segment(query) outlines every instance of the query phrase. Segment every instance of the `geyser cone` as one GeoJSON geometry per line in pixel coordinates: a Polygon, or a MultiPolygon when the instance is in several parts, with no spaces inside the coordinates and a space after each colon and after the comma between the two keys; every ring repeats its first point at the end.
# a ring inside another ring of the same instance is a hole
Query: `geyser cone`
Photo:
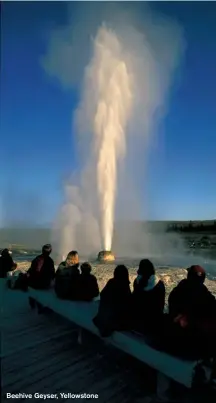
{"type": "Polygon", "coordinates": [[[100,251],[98,255],[98,261],[103,262],[114,261],[115,259],[115,257],[111,251],[100,251]]]}

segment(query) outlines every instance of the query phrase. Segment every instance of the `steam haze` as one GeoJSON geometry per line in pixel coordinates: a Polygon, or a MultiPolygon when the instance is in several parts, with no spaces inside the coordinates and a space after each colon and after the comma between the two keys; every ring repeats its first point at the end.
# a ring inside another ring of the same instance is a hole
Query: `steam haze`
{"type": "Polygon", "coordinates": [[[104,3],[95,9],[92,2],[84,6],[79,4],[76,15],[71,15],[69,6],[68,25],[51,33],[46,53],[41,61],[46,73],[58,79],[64,90],[79,89],[81,94],[79,105],[73,119],[73,126],[77,139],[77,152],[81,169],[78,174],[73,173],[64,188],[65,199],[54,225],[53,232],[53,242],[58,245],[60,255],[65,255],[70,249],[78,249],[81,254],[90,255],[102,249],[113,249],[117,255],[128,256],[139,252],[151,254],[171,248],[170,239],[150,234],[146,225],[125,231],[121,226],[117,227],[112,244],[114,221],[120,219],[139,220],[148,219],[148,199],[146,193],[148,178],[146,168],[151,147],[155,144],[158,126],[167,111],[170,90],[175,70],[179,65],[184,47],[182,31],[178,24],[154,13],[146,5],[141,18],[134,11],[134,5],[125,12],[111,3],[104,3]],[[78,22],[74,24],[75,17],[78,22]]]}

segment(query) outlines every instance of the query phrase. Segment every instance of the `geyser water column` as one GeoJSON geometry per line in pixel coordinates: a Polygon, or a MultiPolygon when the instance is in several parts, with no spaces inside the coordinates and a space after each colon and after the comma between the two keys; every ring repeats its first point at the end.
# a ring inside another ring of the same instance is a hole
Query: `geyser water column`
{"type": "Polygon", "coordinates": [[[94,133],[95,149],[97,153],[97,165],[96,169],[97,175],[97,188],[99,200],[101,231],[103,242],[104,251],[111,251],[115,209],[115,202],[117,187],[117,169],[119,160],[126,154],[126,126],[129,119],[132,106],[132,77],[129,73],[124,53],[121,45],[115,33],[103,26],[99,30],[94,43],[94,56],[92,62],[91,68],[94,75],[95,85],[95,96],[97,100],[93,128],[94,133]]]}

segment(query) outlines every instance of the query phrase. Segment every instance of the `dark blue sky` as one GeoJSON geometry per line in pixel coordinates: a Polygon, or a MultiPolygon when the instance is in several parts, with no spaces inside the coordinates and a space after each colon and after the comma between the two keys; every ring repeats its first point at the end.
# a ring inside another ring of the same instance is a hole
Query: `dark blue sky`
{"type": "MultiPolygon", "coordinates": [[[[1,94],[2,101],[1,110],[1,161],[0,180],[3,191],[2,209],[6,202],[11,215],[21,215],[28,210],[32,219],[35,208],[35,220],[43,222],[51,220],[61,199],[63,178],[70,170],[75,168],[75,147],[72,130],[72,115],[79,97],[78,91],[64,91],[56,81],[47,76],[40,63],[40,58],[46,49],[49,30],[67,24],[67,2],[23,2],[19,3],[5,2],[2,6],[2,57],[1,94]],[[35,196],[39,191],[41,196],[35,196]]],[[[158,138],[163,138],[161,148],[158,146],[152,156],[149,172],[149,197],[152,206],[150,218],[163,219],[209,219],[216,218],[216,52],[215,44],[216,32],[216,2],[157,2],[151,3],[151,7],[173,17],[183,26],[187,45],[182,65],[178,75],[178,84],[172,89],[168,114],[165,119],[158,138]]],[[[91,7],[97,7],[97,3],[91,3],[91,7]]]]}

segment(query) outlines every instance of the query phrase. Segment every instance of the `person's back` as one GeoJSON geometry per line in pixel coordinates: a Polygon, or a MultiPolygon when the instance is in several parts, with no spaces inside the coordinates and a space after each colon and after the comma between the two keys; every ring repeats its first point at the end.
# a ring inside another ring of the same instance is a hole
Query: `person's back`
{"type": "Polygon", "coordinates": [[[130,328],[131,320],[131,295],[129,277],[127,268],[123,264],[116,267],[114,273],[114,277],[108,281],[106,285],[102,291],[100,295],[100,299],[99,308],[97,316],[93,320],[94,324],[98,327],[100,331],[102,336],[108,336],[115,330],[125,330],[130,328]]]}
{"type": "Polygon", "coordinates": [[[79,279],[80,275],[79,268],[79,261],[78,252],[74,251],[69,252],[65,261],[60,264],[58,268],[56,273],[55,284],[55,291],[57,296],[62,299],[77,300],[79,299],[79,279]]]}
{"type": "Polygon", "coordinates": [[[31,266],[28,271],[27,274],[28,282],[28,286],[29,286],[36,289],[46,289],[50,287],[51,283],[55,276],[55,269],[53,260],[50,256],[52,249],[51,245],[49,244],[48,244],[43,246],[42,250],[42,254],[38,256],[32,261],[31,266]]]}
{"type": "Polygon", "coordinates": [[[133,298],[134,320],[134,328],[139,331],[144,332],[153,330],[160,326],[163,317],[163,313],[165,302],[165,286],[163,282],[157,278],[153,264],[147,259],[143,259],[139,264],[138,275],[134,282],[133,298]]]}
{"type": "Polygon", "coordinates": [[[174,288],[170,294],[168,302],[169,306],[169,314],[171,318],[175,319],[179,315],[186,315],[188,319],[195,320],[201,318],[210,317],[216,315],[216,302],[215,298],[207,288],[204,283],[205,279],[205,273],[204,269],[199,266],[191,266],[188,270],[188,278],[183,280],[174,288]]]}
{"type": "Polygon", "coordinates": [[[208,356],[206,355],[216,354],[215,348],[216,330],[216,300],[204,284],[206,275],[204,269],[198,265],[196,266],[191,266],[188,270],[188,278],[183,280],[171,291],[168,302],[169,306],[169,315],[172,326],[170,329],[170,347],[172,343],[176,345],[176,350],[181,352],[181,354],[189,355],[193,354],[195,357],[208,356]]]}
{"type": "Polygon", "coordinates": [[[147,289],[140,284],[135,283],[134,286],[133,298],[134,302],[142,313],[144,317],[155,320],[159,316],[163,314],[165,298],[165,286],[162,280],[156,280],[156,283],[152,284],[152,288],[147,289]]]}
{"type": "Polygon", "coordinates": [[[96,277],[95,276],[91,274],[91,265],[86,262],[81,265],[81,274],[79,278],[79,299],[83,301],[90,301],[99,296],[99,289],[96,277]]]}
{"type": "Polygon", "coordinates": [[[7,277],[7,273],[16,269],[17,265],[14,262],[8,249],[4,249],[1,253],[0,260],[0,278],[5,278],[7,277]]]}

